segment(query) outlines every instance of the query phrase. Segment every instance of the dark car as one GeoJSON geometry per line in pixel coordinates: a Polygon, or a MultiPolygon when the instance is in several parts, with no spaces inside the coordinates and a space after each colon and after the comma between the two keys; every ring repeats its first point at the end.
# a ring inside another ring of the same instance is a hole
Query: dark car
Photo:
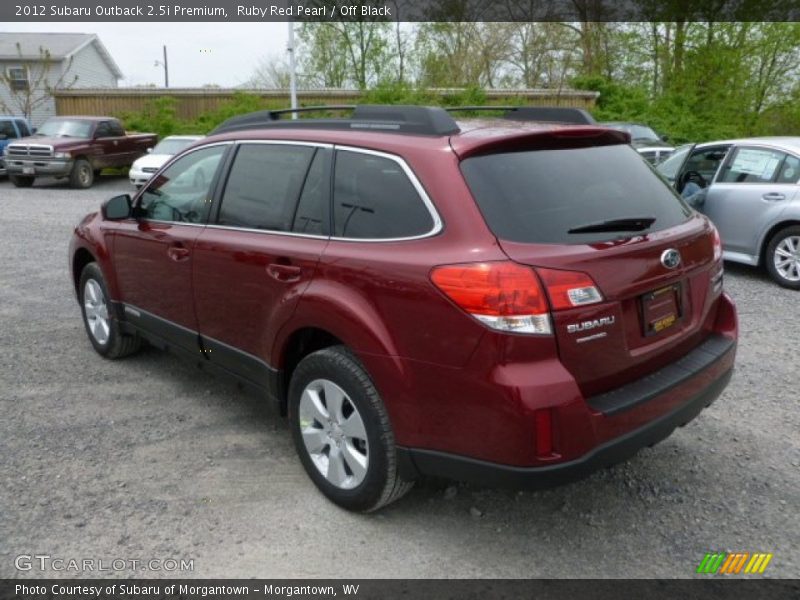
{"type": "Polygon", "coordinates": [[[76,227],[68,258],[89,339],[100,356],[117,359],[138,350],[143,340],[186,356],[210,370],[230,375],[278,403],[288,415],[300,459],[312,480],[332,501],[353,510],[373,510],[401,496],[420,475],[435,475],[493,485],[535,488],[573,480],[655,443],[694,418],[721,393],[731,376],[738,337],[735,305],[724,292],[720,239],[709,219],[691,210],[638,156],[624,133],[586,124],[529,124],[538,111],[510,110],[507,120],[458,122],[439,108],[358,106],[350,118],[286,120],[271,112],[237,117],[163,167],[135,196],[113,197],[76,227]]]}
{"type": "Polygon", "coordinates": [[[668,143],[664,136],[658,134],[650,127],[644,124],[625,122],[606,122],[601,125],[627,133],[631,136],[631,145],[645,158],[652,164],[657,164],[669,157],[675,149],[672,145],[668,143]]]}
{"type": "Polygon", "coordinates": [[[5,158],[9,178],[16,187],[31,187],[37,177],[45,176],[68,179],[73,188],[90,188],[96,176],[104,167],[127,167],[157,144],[157,136],[153,134],[127,134],[118,120],[107,117],[57,117],[48,120],[32,136],[18,140],[8,145],[5,158]]]}

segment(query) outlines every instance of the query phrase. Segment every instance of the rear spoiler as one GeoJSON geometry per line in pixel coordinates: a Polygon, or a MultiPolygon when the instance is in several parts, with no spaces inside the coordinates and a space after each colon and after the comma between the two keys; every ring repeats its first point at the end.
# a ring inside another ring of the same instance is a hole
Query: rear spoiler
{"type": "Polygon", "coordinates": [[[561,149],[629,144],[631,140],[630,134],[600,126],[569,126],[543,129],[521,129],[510,133],[506,130],[499,136],[455,136],[450,138],[452,148],[461,160],[474,156],[488,154],[543,149],[561,149]]]}

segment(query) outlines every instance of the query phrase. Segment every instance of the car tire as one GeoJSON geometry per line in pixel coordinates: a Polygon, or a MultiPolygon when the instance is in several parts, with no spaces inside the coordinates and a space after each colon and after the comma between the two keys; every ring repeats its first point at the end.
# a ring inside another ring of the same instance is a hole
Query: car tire
{"type": "Polygon", "coordinates": [[[77,159],[74,164],[70,176],[70,187],[78,189],[86,189],[91,187],[94,181],[94,171],[90,163],[84,159],[77,159]]]}
{"type": "Polygon", "coordinates": [[[775,282],[784,287],[800,291],[800,226],[790,226],[779,231],[773,236],[767,247],[765,261],[768,272],[775,282]]]}
{"type": "Polygon", "coordinates": [[[126,335],[121,332],[119,322],[115,317],[113,307],[111,303],[104,277],[97,263],[92,262],[86,265],[82,271],[79,283],[79,300],[86,332],[95,350],[102,356],[109,359],[118,359],[129,355],[139,350],[143,341],[137,336],[126,335]]]}
{"type": "Polygon", "coordinates": [[[376,510],[400,498],[413,487],[413,481],[405,481],[399,477],[394,436],[385,407],[370,377],[358,359],[345,346],[333,346],[310,354],[299,363],[292,376],[289,389],[288,408],[290,425],[297,452],[306,471],[317,487],[334,503],[348,510],[367,512],[376,510]]]}
{"type": "Polygon", "coordinates": [[[20,188],[28,188],[33,186],[35,178],[28,176],[10,175],[9,178],[11,182],[15,187],[20,188]]]}

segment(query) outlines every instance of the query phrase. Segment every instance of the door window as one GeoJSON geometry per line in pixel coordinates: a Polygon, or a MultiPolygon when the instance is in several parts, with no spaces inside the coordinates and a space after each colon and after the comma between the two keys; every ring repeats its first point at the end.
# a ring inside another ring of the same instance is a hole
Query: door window
{"type": "MultiPolygon", "coordinates": [[[[286,232],[292,230],[298,198],[316,149],[308,146],[274,144],[242,144],[237,153],[224,192],[217,221],[221,225],[244,228],[286,232]]],[[[313,193],[309,187],[309,196],[313,193]]]]}
{"type": "Polygon", "coordinates": [[[393,160],[371,154],[343,150],[336,153],[334,185],[334,229],[336,237],[366,239],[386,239],[416,237],[431,232],[435,224],[432,216],[420,195],[399,163],[393,160]]]}
{"type": "Polygon", "coordinates": [[[212,186],[219,164],[227,146],[219,145],[197,150],[186,155],[176,161],[164,171],[152,179],[140,197],[140,205],[144,218],[152,220],[195,223],[204,222],[210,202],[212,186]]]}
{"type": "Polygon", "coordinates": [[[330,182],[325,151],[318,150],[310,167],[304,183],[293,221],[292,231],[298,233],[321,235],[327,235],[329,229],[328,222],[328,194],[330,182]]]}
{"type": "Polygon", "coordinates": [[[95,138],[105,138],[110,137],[110,130],[108,122],[101,122],[97,127],[95,133],[95,138]]]}
{"type": "Polygon", "coordinates": [[[778,173],[777,182],[784,184],[792,184],[797,183],[800,178],[800,159],[794,156],[787,155],[782,166],[780,168],[778,173]]]}
{"type": "Polygon", "coordinates": [[[775,150],[763,148],[755,148],[741,147],[736,149],[730,160],[726,165],[719,180],[726,183],[769,183],[773,181],[778,173],[778,169],[786,157],[785,153],[775,150]]]}
{"type": "Polygon", "coordinates": [[[113,137],[124,137],[124,130],[119,122],[115,121],[111,121],[108,126],[109,130],[109,135],[113,137]]]}
{"type": "Polygon", "coordinates": [[[16,121],[21,137],[27,137],[31,135],[31,133],[26,122],[19,120],[16,121]]]}
{"type": "Polygon", "coordinates": [[[0,134],[5,135],[7,139],[16,139],[17,135],[16,130],[12,122],[8,120],[2,120],[0,123],[0,134]]]}

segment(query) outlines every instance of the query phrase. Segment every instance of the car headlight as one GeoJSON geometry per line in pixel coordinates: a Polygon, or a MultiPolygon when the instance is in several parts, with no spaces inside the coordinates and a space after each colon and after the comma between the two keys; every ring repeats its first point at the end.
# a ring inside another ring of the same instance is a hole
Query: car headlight
{"type": "Polygon", "coordinates": [[[55,152],[53,155],[54,158],[59,159],[65,159],[70,158],[70,157],[69,153],[65,152],[55,152]]]}

